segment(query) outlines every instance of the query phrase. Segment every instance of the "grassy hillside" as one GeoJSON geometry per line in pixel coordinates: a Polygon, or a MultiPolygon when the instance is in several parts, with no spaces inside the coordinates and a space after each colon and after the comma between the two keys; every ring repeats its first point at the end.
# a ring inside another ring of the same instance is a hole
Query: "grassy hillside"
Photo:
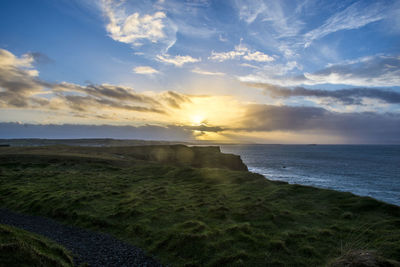
{"type": "Polygon", "coordinates": [[[0,224],[0,266],[15,267],[20,267],[24,266],[29,267],[38,266],[47,266],[62,267],[73,266],[73,262],[71,253],[61,246],[40,236],[12,227],[0,224]]]}
{"type": "Polygon", "coordinates": [[[222,265],[249,266],[319,266],[324,265],[343,255],[350,255],[355,251],[372,251],[379,256],[400,261],[400,208],[371,199],[333,191],[269,181],[260,175],[244,171],[234,171],[226,169],[194,168],[181,163],[166,165],[164,161],[149,161],[156,159],[133,157],[133,148],[124,148],[113,150],[102,148],[91,149],[67,147],[47,147],[43,148],[0,148],[0,206],[23,212],[44,215],[68,223],[100,231],[108,232],[142,248],[153,254],[162,262],[173,266],[194,265],[218,266],[222,265]]]}

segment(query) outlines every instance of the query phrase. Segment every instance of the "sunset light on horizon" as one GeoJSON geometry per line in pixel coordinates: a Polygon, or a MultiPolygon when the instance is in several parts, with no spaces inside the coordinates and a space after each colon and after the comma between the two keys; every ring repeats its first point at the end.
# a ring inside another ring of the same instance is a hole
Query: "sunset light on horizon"
{"type": "Polygon", "coordinates": [[[212,1],[208,0],[182,1],[173,0],[129,1],[110,0],[10,1],[1,2],[0,57],[0,138],[90,138],[92,133],[105,138],[172,140],[190,141],[203,140],[238,143],[258,143],[399,144],[400,139],[400,2],[392,0],[370,1],[278,1],[244,0],[212,1]],[[53,129],[51,133],[41,129],[53,129]]]}

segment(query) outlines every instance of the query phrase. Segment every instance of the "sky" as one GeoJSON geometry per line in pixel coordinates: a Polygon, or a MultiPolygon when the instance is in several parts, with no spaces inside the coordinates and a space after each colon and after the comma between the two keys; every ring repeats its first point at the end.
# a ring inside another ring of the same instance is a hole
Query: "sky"
{"type": "Polygon", "coordinates": [[[196,0],[3,0],[0,4],[0,138],[84,138],[99,137],[188,141],[205,140],[222,142],[302,144],[312,143],[331,144],[400,144],[400,1],[392,0],[359,1],[275,0],[228,0],[224,1],[196,0]]]}

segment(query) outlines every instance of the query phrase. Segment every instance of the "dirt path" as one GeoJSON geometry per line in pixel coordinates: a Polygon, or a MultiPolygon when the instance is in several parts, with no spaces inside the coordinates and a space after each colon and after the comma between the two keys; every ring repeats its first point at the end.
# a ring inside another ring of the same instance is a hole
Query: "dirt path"
{"type": "Polygon", "coordinates": [[[74,255],[74,261],[76,265],[86,262],[90,266],[151,266],[163,266],[155,260],[149,257],[139,248],[116,239],[109,235],[90,231],[75,227],[64,225],[53,220],[43,217],[19,214],[5,209],[0,209],[0,223],[17,227],[46,237],[62,245],[71,251],[74,255]]]}

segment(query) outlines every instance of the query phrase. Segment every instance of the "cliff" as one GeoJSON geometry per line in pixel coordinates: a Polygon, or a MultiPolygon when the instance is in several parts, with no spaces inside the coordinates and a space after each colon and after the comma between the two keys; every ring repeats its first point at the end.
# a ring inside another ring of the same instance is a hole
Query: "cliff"
{"type": "Polygon", "coordinates": [[[228,154],[221,153],[220,148],[216,146],[193,146],[189,147],[184,145],[150,145],[136,146],[114,147],[95,147],[56,145],[55,146],[19,147],[5,147],[1,148],[2,153],[23,155],[30,154],[45,156],[58,156],[79,158],[80,157],[91,158],[95,157],[105,160],[116,160],[121,161],[140,160],[157,162],[167,164],[182,166],[189,166],[199,168],[216,168],[243,171],[249,170],[238,155],[228,154]]]}
{"type": "Polygon", "coordinates": [[[183,145],[162,145],[158,146],[141,146],[129,147],[129,149],[124,149],[124,153],[134,158],[138,159],[154,161],[164,163],[190,166],[200,168],[206,167],[207,168],[217,168],[233,170],[247,171],[248,169],[239,156],[231,154],[227,154],[221,153],[220,148],[216,146],[211,146],[207,147],[201,146],[194,146],[190,147],[183,145]]]}

